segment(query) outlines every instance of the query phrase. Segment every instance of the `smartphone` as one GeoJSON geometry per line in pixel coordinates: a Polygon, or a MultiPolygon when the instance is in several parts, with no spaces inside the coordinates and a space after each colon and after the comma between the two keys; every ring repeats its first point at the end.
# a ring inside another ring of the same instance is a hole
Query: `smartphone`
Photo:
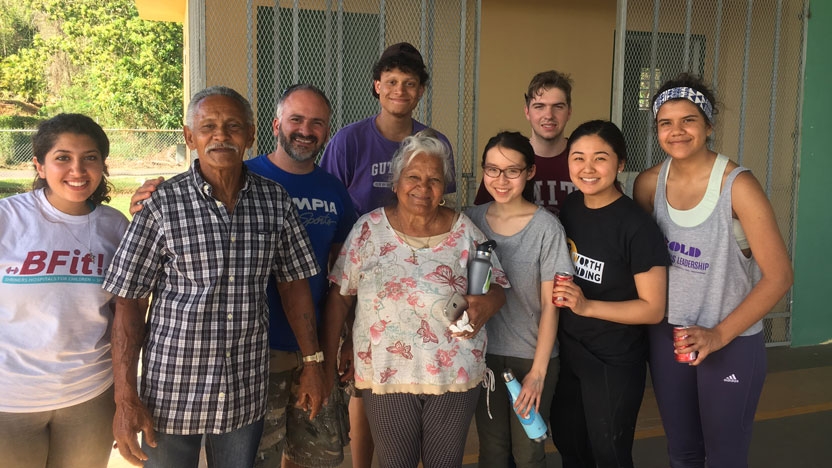
{"type": "Polygon", "coordinates": [[[449,321],[454,322],[458,319],[467,308],[468,304],[464,296],[457,292],[455,292],[446,303],[443,310],[445,316],[449,321]]]}

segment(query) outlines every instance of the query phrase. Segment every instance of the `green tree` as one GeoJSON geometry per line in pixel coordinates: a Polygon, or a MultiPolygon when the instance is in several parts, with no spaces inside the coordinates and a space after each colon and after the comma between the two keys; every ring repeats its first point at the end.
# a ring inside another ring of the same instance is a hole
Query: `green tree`
{"type": "Polygon", "coordinates": [[[46,85],[44,74],[42,73],[44,58],[35,44],[36,36],[36,30],[33,12],[29,3],[10,0],[0,0],[0,59],[2,59],[2,68],[0,68],[0,89],[3,97],[18,97],[29,102],[36,102],[45,97],[43,93],[46,85]]]}
{"type": "Polygon", "coordinates": [[[29,46],[33,42],[35,33],[34,19],[31,8],[24,2],[12,0],[0,0],[0,57],[4,57],[16,53],[19,49],[29,46]]]}
{"type": "Polygon", "coordinates": [[[3,58],[0,85],[27,101],[44,103],[42,113],[50,115],[60,111],[87,113],[106,126],[176,128],[182,124],[182,25],[173,23],[145,21],[139,18],[133,0],[24,0],[36,17],[43,17],[37,24],[37,32],[29,45],[3,58]]]}

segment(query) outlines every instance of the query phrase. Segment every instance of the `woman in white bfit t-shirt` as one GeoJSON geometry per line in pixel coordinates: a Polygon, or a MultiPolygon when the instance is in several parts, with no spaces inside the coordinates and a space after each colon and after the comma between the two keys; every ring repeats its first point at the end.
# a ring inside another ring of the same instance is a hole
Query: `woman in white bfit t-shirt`
{"type": "Polygon", "coordinates": [[[112,447],[112,421],[115,408],[112,387],[113,380],[110,347],[110,330],[112,319],[112,296],[100,288],[107,266],[127,226],[127,219],[113,208],[100,204],[109,200],[105,161],[109,152],[109,141],[102,128],[90,118],[79,114],[61,114],[40,124],[33,138],[34,163],[37,173],[33,191],[0,200],[0,458],[5,467],[106,467],[112,447]]]}

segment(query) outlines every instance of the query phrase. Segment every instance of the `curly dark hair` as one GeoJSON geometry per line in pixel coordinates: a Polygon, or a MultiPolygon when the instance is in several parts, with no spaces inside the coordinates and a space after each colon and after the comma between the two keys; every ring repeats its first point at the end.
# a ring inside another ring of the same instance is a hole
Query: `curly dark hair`
{"type": "MultiPolygon", "coordinates": [[[[413,45],[404,42],[392,45],[385,49],[381,56],[374,66],[372,72],[374,82],[380,80],[383,72],[389,71],[397,69],[405,73],[409,73],[417,76],[421,86],[427,86],[429,80],[429,76],[421,54],[413,45]]],[[[373,83],[372,90],[373,96],[378,99],[380,95],[375,91],[375,87],[373,83]]]]}
{"type": "MultiPolygon", "coordinates": [[[[107,178],[109,174],[106,162],[110,148],[110,142],[102,127],[89,117],[82,114],[76,114],[62,113],[40,123],[36,132],[32,139],[34,155],[40,165],[44,164],[46,155],[54,146],[59,136],[66,133],[89,136],[95,143],[102,157],[103,169],[103,177],[97,188],[86,201],[95,205],[110,202],[109,192],[113,188],[107,178]]],[[[49,186],[46,180],[36,175],[32,188],[37,189],[49,186]]]]}
{"type": "MultiPolygon", "coordinates": [[[[651,109],[660,94],[667,90],[679,87],[688,87],[702,93],[710,102],[713,108],[712,113],[714,117],[718,114],[718,104],[716,100],[714,91],[708,86],[700,76],[685,72],[672,79],[665,81],[655,93],[651,100],[651,109]]],[[[702,116],[711,126],[715,123],[697,106],[699,111],[702,116]]]]}

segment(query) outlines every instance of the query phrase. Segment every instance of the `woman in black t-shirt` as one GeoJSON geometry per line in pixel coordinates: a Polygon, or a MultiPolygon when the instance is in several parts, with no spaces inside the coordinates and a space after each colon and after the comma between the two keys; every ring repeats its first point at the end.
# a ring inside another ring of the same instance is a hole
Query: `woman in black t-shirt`
{"type": "Polygon", "coordinates": [[[571,134],[567,148],[571,180],[579,190],[569,195],[560,213],[575,267],[574,281],[558,281],[553,291],[554,304],[562,308],[558,337],[561,348],[561,370],[551,410],[553,440],[562,456],[564,467],[632,467],[632,446],[637,415],[643,396],[646,374],[647,340],[643,324],[660,322],[665,311],[668,258],[662,235],[654,220],[620,190],[615,177],[623,170],[626,159],[626,144],[620,131],[612,122],[596,120],[582,124],[571,134]]]}

